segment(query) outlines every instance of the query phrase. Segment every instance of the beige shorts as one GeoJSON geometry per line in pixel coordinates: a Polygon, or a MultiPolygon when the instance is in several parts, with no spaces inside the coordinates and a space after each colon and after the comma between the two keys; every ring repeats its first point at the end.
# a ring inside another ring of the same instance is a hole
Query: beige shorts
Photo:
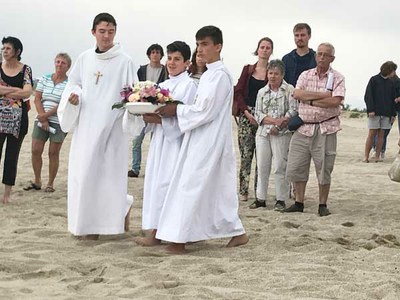
{"type": "Polygon", "coordinates": [[[319,184],[324,185],[331,183],[331,173],[332,173],[336,156],[337,140],[336,133],[328,135],[322,135],[318,125],[316,125],[315,134],[311,137],[305,136],[296,131],[293,136],[290,143],[286,173],[287,179],[292,182],[303,182],[308,181],[309,177],[310,165],[311,159],[313,159],[319,184]]]}

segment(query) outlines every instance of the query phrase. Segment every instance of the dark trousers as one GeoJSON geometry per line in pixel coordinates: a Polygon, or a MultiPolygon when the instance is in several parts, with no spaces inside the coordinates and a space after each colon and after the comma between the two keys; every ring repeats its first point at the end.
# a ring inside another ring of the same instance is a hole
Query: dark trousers
{"type": "Polygon", "coordinates": [[[2,158],[3,146],[7,139],[6,148],[4,162],[3,174],[3,178],[2,183],[11,186],[15,185],[15,181],[17,172],[17,167],[20,150],[25,135],[21,135],[17,138],[11,134],[0,133],[0,159],[2,158]]]}

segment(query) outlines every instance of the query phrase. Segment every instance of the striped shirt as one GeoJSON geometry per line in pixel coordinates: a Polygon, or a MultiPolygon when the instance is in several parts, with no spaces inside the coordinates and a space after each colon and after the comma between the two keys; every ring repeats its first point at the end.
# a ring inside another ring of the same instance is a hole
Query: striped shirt
{"type": "MultiPolygon", "coordinates": [[[[59,104],[63,92],[67,83],[67,79],[55,85],[52,79],[52,74],[48,74],[40,78],[37,85],[36,90],[37,91],[42,93],[42,99],[41,101],[45,112],[49,111],[59,104]]],[[[59,121],[56,113],[51,116],[48,119],[49,122],[59,124],[59,121]]]]}
{"type": "MultiPolygon", "coordinates": [[[[345,77],[338,72],[330,67],[326,73],[319,76],[316,68],[305,71],[301,74],[296,84],[296,88],[308,91],[319,92],[325,92],[328,79],[328,74],[332,72],[334,77],[333,84],[332,97],[345,97],[345,77]]],[[[321,134],[332,134],[340,130],[340,122],[339,117],[330,119],[332,117],[339,116],[341,111],[341,107],[323,108],[312,106],[308,104],[300,102],[298,110],[299,115],[304,122],[322,122],[320,125],[321,134]],[[329,120],[324,122],[323,121],[329,119],[329,120]]],[[[313,136],[315,128],[315,124],[303,124],[298,130],[298,132],[306,136],[313,136]]]]}

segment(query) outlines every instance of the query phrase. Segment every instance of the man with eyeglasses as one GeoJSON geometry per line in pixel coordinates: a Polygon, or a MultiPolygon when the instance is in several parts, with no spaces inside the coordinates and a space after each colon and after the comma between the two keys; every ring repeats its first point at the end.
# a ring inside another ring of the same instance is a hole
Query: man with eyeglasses
{"type": "Polygon", "coordinates": [[[314,162],[319,186],[319,205],[318,214],[325,217],[331,213],[326,206],[330,188],[331,176],[335,161],[337,144],[336,133],[341,129],[339,117],[345,94],[345,77],[330,66],[334,60],[335,48],[329,43],[321,43],[315,56],[317,67],[303,72],[298,79],[293,96],[300,101],[298,112],[300,117],[304,122],[293,135],[290,146],[286,173],[287,179],[295,184],[296,192],[296,202],[291,206],[285,209],[284,212],[303,212],[305,189],[308,180],[311,158],[314,162]]]}

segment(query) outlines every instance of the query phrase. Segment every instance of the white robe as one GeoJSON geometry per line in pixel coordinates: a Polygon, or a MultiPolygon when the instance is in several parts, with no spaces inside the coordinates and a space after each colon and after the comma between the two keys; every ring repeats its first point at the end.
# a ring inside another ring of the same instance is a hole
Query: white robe
{"type": "MultiPolygon", "coordinates": [[[[152,131],[152,136],[148,153],[146,167],[146,174],[144,182],[143,210],[142,217],[142,228],[145,230],[158,228],[158,222],[163,204],[178,157],[182,141],[183,135],[180,131],[176,118],[162,118],[162,124],[147,124],[147,131],[152,131]]],[[[172,77],[164,82],[160,83],[160,86],[169,90],[174,99],[178,100],[186,104],[192,104],[197,90],[197,86],[193,79],[190,78],[187,72],[184,72],[175,77],[172,77]]]]}
{"type": "Polygon", "coordinates": [[[124,86],[132,84],[137,81],[136,70],[131,59],[122,50],[117,43],[107,52],[99,54],[93,49],[87,50],[79,56],[71,72],[58,109],[58,115],[63,132],[74,129],[69,156],[68,183],[68,230],[75,235],[100,234],[118,234],[124,232],[124,219],[132,203],[132,197],[127,197],[127,162],[129,158],[129,139],[122,129],[123,110],[110,109],[113,104],[121,100],[120,92],[124,86]],[[77,107],[67,102],[71,92],[78,93],[80,101],[77,107]],[[97,85],[95,74],[98,70],[103,75],[99,79],[97,85]]]}
{"type": "Polygon", "coordinates": [[[236,192],[236,162],[233,144],[231,116],[231,111],[233,96],[233,80],[221,60],[207,65],[208,70],[201,76],[194,105],[178,105],[177,114],[180,129],[184,134],[182,145],[174,173],[172,178],[161,214],[156,238],[176,243],[183,243],[214,238],[230,237],[240,235],[245,232],[238,215],[238,200],[236,192]]]}

